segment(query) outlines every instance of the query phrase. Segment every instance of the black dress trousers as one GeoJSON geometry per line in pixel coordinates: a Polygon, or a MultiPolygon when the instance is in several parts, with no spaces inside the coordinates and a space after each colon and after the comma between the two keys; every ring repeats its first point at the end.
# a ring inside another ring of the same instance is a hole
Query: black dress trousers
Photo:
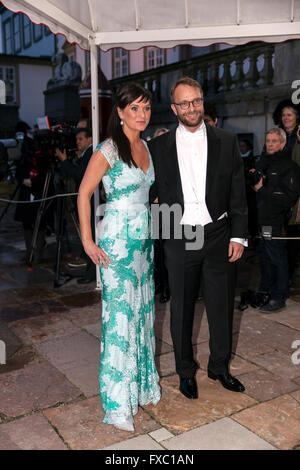
{"type": "Polygon", "coordinates": [[[171,296],[171,331],[175,354],[176,370],[180,377],[193,377],[198,367],[193,356],[192,338],[195,303],[197,299],[200,285],[203,293],[210,333],[210,354],[208,368],[216,374],[221,374],[228,370],[228,364],[230,359],[232,342],[232,326],[236,271],[236,263],[228,262],[229,234],[228,218],[204,226],[204,244],[202,248],[197,250],[184,250],[183,240],[165,240],[165,247],[166,264],[168,271],[171,296]]]}

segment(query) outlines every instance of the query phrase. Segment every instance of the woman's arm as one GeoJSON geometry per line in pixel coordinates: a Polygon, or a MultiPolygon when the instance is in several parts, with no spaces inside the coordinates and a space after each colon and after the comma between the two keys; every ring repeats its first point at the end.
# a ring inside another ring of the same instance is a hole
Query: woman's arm
{"type": "Polygon", "coordinates": [[[80,187],[77,201],[82,243],[85,251],[95,264],[99,265],[103,264],[107,268],[106,262],[111,262],[102,249],[97,246],[92,239],[91,222],[91,215],[90,200],[95,190],[105,173],[110,167],[109,163],[101,152],[97,150],[93,153],[82,181],[80,187]]]}

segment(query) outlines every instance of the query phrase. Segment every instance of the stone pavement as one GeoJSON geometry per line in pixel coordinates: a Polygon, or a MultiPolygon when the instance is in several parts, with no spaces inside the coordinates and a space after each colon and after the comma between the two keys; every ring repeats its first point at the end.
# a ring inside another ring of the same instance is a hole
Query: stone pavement
{"type": "MultiPolygon", "coordinates": [[[[98,377],[100,318],[100,293],[95,290],[95,285],[79,286],[74,279],[62,287],[54,290],[52,272],[55,249],[54,239],[50,239],[46,252],[46,261],[29,273],[21,260],[24,255],[24,245],[21,228],[8,217],[6,223],[0,225],[0,339],[6,343],[7,363],[0,365],[0,449],[76,449],[179,450],[216,449],[300,449],[300,365],[292,364],[292,353],[300,363],[300,277],[291,293],[286,310],[265,316],[255,309],[249,308],[243,312],[235,309],[231,372],[245,384],[246,392],[242,394],[226,391],[219,383],[208,379],[205,371],[208,358],[208,326],[202,301],[197,302],[193,340],[195,354],[200,365],[197,375],[199,390],[199,400],[188,400],[179,393],[169,326],[169,304],[157,304],[155,329],[157,341],[157,365],[161,379],[162,398],[158,405],[141,407],[135,419],[135,433],[121,431],[102,423],[103,414],[98,394],[98,377]],[[298,353],[292,346],[298,340],[298,353]]],[[[257,261],[253,252],[249,249],[239,267],[239,284],[237,292],[244,289],[257,287],[257,261]]]]}

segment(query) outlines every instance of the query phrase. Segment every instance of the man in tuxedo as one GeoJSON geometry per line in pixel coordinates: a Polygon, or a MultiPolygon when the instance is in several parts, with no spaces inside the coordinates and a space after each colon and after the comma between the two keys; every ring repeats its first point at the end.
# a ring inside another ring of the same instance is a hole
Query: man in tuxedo
{"type": "Polygon", "coordinates": [[[171,107],[178,119],[178,127],[150,141],[149,145],[155,168],[155,183],[151,191],[151,201],[157,196],[159,205],[166,204],[170,207],[175,204],[180,205],[183,215],[178,222],[173,218],[170,222],[170,238],[164,242],[166,264],[168,271],[171,295],[171,331],[175,354],[176,370],[180,378],[180,391],[188,398],[198,398],[195,374],[198,366],[193,357],[192,336],[195,302],[199,293],[200,282],[205,304],[210,332],[208,374],[209,378],[220,381],[223,386],[231,391],[242,392],[245,387],[229,373],[229,362],[231,353],[235,276],[235,262],[242,256],[247,237],[247,208],[244,183],[244,166],[238,150],[236,137],[230,132],[204,124],[203,92],[198,82],[188,77],[183,77],[171,88],[171,107]],[[197,232],[199,226],[204,230],[204,242],[201,249],[196,242],[195,249],[190,249],[191,244],[184,235],[179,240],[177,234],[179,226],[184,234],[186,227],[197,232]]]}

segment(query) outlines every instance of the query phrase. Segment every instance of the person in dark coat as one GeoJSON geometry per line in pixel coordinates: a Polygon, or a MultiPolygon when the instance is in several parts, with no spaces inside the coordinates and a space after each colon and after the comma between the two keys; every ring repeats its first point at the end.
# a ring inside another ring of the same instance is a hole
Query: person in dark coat
{"type": "MultiPolygon", "coordinates": [[[[296,202],[300,194],[300,180],[299,167],[291,158],[291,152],[286,147],[286,134],[282,128],[273,128],[266,133],[266,152],[257,163],[256,168],[261,174],[259,181],[255,184],[253,189],[257,192],[258,227],[261,234],[271,230],[271,237],[284,237],[284,227],[287,215],[296,202]]],[[[270,301],[259,309],[264,312],[269,313],[275,312],[285,307],[285,303],[288,293],[288,260],[286,244],[285,240],[270,239],[262,237],[258,246],[258,252],[260,260],[261,276],[259,291],[269,293],[270,301]]]]}
{"type": "MultiPolygon", "coordinates": [[[[35,200],[41,199],[43,192],[48,167],[47,156],[35,148],[34,141],[25,134],[21,152],[21,158],[16,171],[16,178],[19,185],[18,201],[32,201],[28,204],[21,203],[17,205],[15,213],[15,220],[22,222],[24,233],[24,237],[26,248],[25,263],[30,265],[30,257],[32,249],[32,239],[38,211],[40,204],[31,202],[35,200]]],[[[39,226],[36,243],[33,253],[33,261],[37,264],[42,261],[43,250],[45,243],[47,213],[45,212],[42,217],[39,226]]],[[[54,192],[50,186],[48,196],[54,192]]]]}
{"type": "MultiPolygon", "coordinates": [[[[57,148],[55,153],[60,161],[60,168],[61,174],[65,177],[70,177],[75,181],[76,187],[76,191],[78,191],[80,185],[93,152],[92,139],[92,131],[88,128],[78,128],[76,135],[76,143],[79,155],[79,157],[74,163],[67,158],[67,150],[62,151],[57,148]]],[[[96,280],[96,271],[95,266],[91,259],[86,255],[83,249],[81,255],[86,261],[86,268],[84,276],[76,280],[80,284],[86,284],[96,280]]],[[[93,237],[95,237],[94,214],[94,200],[92,197],[91,202],[91,211],[92,229],[93,237]]],[[[79,267],[80,258],[77,263],[77,259],[74,264],[68,263],[69,267],[79,267]]]]}

